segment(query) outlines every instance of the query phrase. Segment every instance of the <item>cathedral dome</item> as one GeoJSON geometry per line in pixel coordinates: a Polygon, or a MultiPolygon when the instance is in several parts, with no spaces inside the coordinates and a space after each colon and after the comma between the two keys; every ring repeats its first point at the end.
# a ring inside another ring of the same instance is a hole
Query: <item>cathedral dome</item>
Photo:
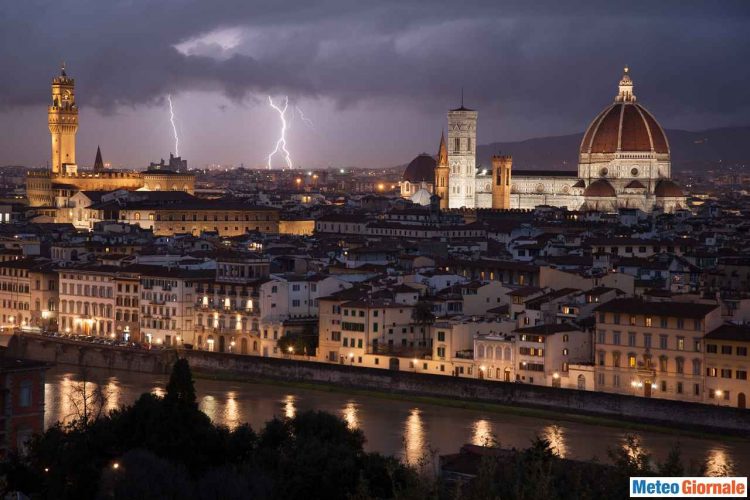
{"type": "Polygon", "coordinates": [[[614,189],[608,181],[602,179],[599,179],[588,186],[584,191],[584,197],[616,197],[616,193],[614,189]]]}
{"type": "Polygon", "coordinates": [[[580,147],[580,154],[594,153],[637,152],[649,152],[665,154],[669,154],[669,146],[665,133],[654,117],[642,106],[636,103],[636,98],[632,92],[633,84],[628,73],[628,67],[625,71],[619,87],[619,93],[614,102],[602,111],[592,122],[587,129],[580,147]]]}
{"type": "Polygon", "coordinates": [[[423,181],[430,182],[430,183],[434,182],[434,172],[437,162],[430,154],[422,153],[412,160],[406,168],[402,177],[402,181],[407,181],[411,183],[419,183],[423,181]]]}
{"type": "Polygon", "coordinates": [[[665,198],[679,198],[684,197],[684,193],[682,191],[673,181],[669,180],[661,180],[656,185],[654,193],[656,197],[665,198]]]}
{"type": "Polygon", "coordinates": [[[410,198],[413,203],[423,206],[427,206],[430,205],[431,193],[427,190],[425,188],[421,188],[415,193],[410,198]]]}

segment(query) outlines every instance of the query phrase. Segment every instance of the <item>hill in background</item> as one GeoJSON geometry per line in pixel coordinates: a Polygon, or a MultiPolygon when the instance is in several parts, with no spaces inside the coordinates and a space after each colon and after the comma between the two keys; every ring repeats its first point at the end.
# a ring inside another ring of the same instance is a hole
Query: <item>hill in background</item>
{"type": "MultiPolygon", "coordinates": [[[[703,131],[665,130],[671,147],[673,169],[677,171],[693,168],[702,168],[716,165],[720,160],[722,164],[750,163],[750,151],[747,146],[750,142],[750,126],[708,129],[703,131]]],[[[521,169],[542,169],[573,170],[577,169],[578,153],[583,133],[560,136],[537,138],[514,142],[498,142],[477,146],[477,160],[479,164],[489,167],[491,163],[491,156],[500,152],[514,156],[513,167],[521,169]]]]}

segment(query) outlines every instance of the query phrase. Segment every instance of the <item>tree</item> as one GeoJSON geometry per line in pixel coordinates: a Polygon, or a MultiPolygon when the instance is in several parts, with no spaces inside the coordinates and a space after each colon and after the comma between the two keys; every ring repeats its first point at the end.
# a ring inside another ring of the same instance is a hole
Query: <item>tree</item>
{"type": "Polygon", "coordinates": [[[427,330],[426,326],[432,324],[435,319],[430,303],[425,301],[419,301],[415,306],[413,313],[413,318],[416,324],[420,326],[422,337],[421,345],[426,347],[427,341],[426,343],[427,330]]]}
{"type": "Polygon", "coordinates": [[[186,405],[192,407],[197,408],[195,389],[191,371],[187,359],[181,358],[174,363],[166,389],[165,401],[169,404],[186,405]]]}

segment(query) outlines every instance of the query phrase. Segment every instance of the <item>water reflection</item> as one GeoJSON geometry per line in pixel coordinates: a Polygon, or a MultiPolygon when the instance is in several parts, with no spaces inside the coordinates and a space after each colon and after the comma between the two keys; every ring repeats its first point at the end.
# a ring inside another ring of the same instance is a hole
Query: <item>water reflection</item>
{"type": "Polygon", "coordinates": [[[479,446],[491,447],[497,445],[497,441],[495,436],[492,431],[492,424],[488,421],[484,419],[480,419],[473,423],[473,429],[472,444],[479,446]]]}
{"type": "Polygon", "coordinates": [[[559,425],[553,424],[544,428],[541,433],[541,437],[549,442],[550,448],[554,454],[561,458],[565,458],[567,454],[567,446],[563,429],[559,425]]]}
{"type": "MultiPolygon", "coordinates": [[[[563,429],[551,424],[555,421],[509,415],[498,416],[474,411],[424,405],[417,409],[409,402],[378,399],[353,394],[342,400],[339,393],[289,388],[280,393],[277,385],[234,383],[229,386],[223,381],[197,380],[196,390],[200,407],[214,422],[232,427],[248,421],[256,431],[274,416],[293,417],[304,409],[323,410],[342,416],[350,428],[362,429],[367,439],[365,446],[368,451],[399,455],[407,462],[418,465],[430,460],[433,446],[442,453],[456,453],[465,442],[483,445],[496,436],[502,436],[501,446],[524,448],[528,446],[531,438],[537,434],[549,441],[555,453],[566,458],[588,460],[595,456],[606,458],[608,449],[615,448],[636,458],[642,451],[642,446],[629,447],[624,444],[622,431],[616,428],[595,426],[576,422],[565,422],[563,429]]],[[[681,441],[684,463],[707,464],[707,474],[719,475],[747,470],[750,465],[750,448],[745,441],[717,443],[713,440],[661,434],[645,431],[640,433],[657,463],[663,461],[676,441],[681,441]]],[[[83,374],[70,367],[58,366],[47,373],[45,389],[45,423],[48,427],[59,421],[69,421],[78,415],[75,402],[80,400],[83,374]]],[[[101,385],[110,395],[104,408],[131,404],[145,391],[163,397],[166,377],[124,372],[91,370],[87,373],[89,380],[101,381],[101,385]]],[[[98,386],[90,382],[86,389],[88,394],[98,386]]]]}
{"type": "Polygon", "coordinates": [[[118,379],[115,377],[110,377],[104,391],[105,402],[107,411],[110,411],[118,409],[120,405],[121,391],[118,379]]]}
{"type": "Polygon", "coordinates": [[[216,418],[217,416],[217,403],[215,398],[211,395],[205,395],[202,399],[199,405],[200,410],[204,412],[213,422],[221,423],[223,422],[217,422],[216,418]]]}
{"type": "Polygon", "coordinates": [[[229,391],[227,394],[227,400],[224,412],[224,424],[232,430],[241,424],[241,415],[239,406],[237,402],[237,394],[233,391],[229,391]]]}
{"type": "Polygon", "coordinates": [[[166,395],[166,391],[160,386],[154,386],[151,390],[150,392],[156,396],[160,397],[164,397],[166,395]]]}
{"type": "Polygon", "coordinates": [[[709,449],[706,465],[706,476],[720,477],[733,476],[734,474],[734,468],[732,460],[730,456],[724,448],[715,448],[710,450],[709,449]]]}
{"type": "Polygon", "coordinates": [[[413,465],[418,464],[426,452],[425,445],[425,436],[423,422],[419,409],[411,409],[409,416],[406,420],[404,434],[405,459],[408,464],[413,465]]]}
{"type": "Polygon", "coordinates": [[[350,401],[345,406],[342,411],[344,420],[346,421],[349,428],[351,429],[355,429],[359,428],[358,410],[357,406],[354,402],[350,401]]]}
{"type": "Polygon", "coordinates": [[[295,403],[296,399],[294,395],[287,395],[284,400],[284,411],[285,417],[291,419],[295,417],[296,413],[296,408],[295,403]]]}

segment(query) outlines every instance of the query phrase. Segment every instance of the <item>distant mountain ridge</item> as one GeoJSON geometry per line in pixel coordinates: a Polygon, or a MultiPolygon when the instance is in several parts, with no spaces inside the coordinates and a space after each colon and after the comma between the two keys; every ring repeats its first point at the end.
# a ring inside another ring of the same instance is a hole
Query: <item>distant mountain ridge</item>
{"type": "MultiPolygon", "coordinates": [[[[709,129],[701,131],[665,130],[671,150],[673,168],[677,170],[706,167],[717,163],[730,164],[750,161],[750,126],[738,126],[709,129]]],[[[512,142],[497,142],[477,146],[477,163],[487,167],[491,166],[491,156],[499,153],[513,155],[513,168],[524,169],[577,170],[578,153],[582,139],[583,133],[559,136],[544,137],[512,142]]]]}

